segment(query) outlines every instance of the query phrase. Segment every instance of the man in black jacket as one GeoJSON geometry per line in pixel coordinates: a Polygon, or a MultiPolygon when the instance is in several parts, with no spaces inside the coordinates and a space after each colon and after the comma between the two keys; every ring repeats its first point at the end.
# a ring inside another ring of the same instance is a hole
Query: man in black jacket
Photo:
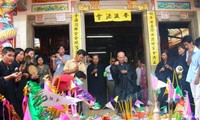
{"type": "Polygon", "coordinates": [[[126,100],[130,98],[135,99],[135,93],[137,92],[136,87],[136,74],[131,65],[125,62],[125,54],[124,52],[120,52],[117,54],[117,58],[118,62],[114,65],[111,66],[111,72],[112,76],[115,81],[115,95],[119,96],[119,99],[122,100],[126,100]]]}
{"type": "MultiPolygon", "coordinates": [[[[22,74],[21,72],[17,72],[11,71],[10,66],[14,60],[14,49],[10,47],[4,47],[2,51],[2,61],[0,63],[0,94],[4,96],[9,102],[9,103],[13,105],[15,110],[17,111],[19,105],[16,100],[15,87],[15,83],[19,81],[21,78],[22,74]]],[[[5,110],[4,112],[3,109],[2,103],[0,100],[0,120],[6,119],[7,120],[8,118],[8,112],[6,108],[4,106],[5,110]]]]}

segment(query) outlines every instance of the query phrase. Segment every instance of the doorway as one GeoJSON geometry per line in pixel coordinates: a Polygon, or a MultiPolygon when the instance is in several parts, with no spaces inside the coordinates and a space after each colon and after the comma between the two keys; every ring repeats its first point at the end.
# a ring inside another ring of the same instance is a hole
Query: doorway
{"type": "MultiPolygon", "coordinates": [[[[136,60],[138,59],[143,60],[142,63],[145,60],[143,38],[143,21],[142,17],[143,17],[141,13],[132,13],[131,18],[132,16],[132,21],[114,22],[95,22],[94,19],[94,15],[92,14],[86,14],[85,17],[85,22],[86,42],[86,50],[91,58],[94,54],[95,54],[99,55],[100,59],[100,63],[102,64],[104,68],[110,64],[109,62],[112,57],[116,58],[119,51],[121,51],[125,52],[126,56],[128,59],[128,63],[131,64],[135,72],[136,68],[136,60]]],[[[138,99],[142,99],[142,94],[144,90],[138,87],[136,92],[135,95],[138,99]]],[[[89,83],[88,85],[88,89],[90,87],[89,83]]],[[[109,99],[108,95],[106,99],[109,99]]],[[[107,88],[107,92],[109,88],[110,87],[107,88]]],[[[149,95],[145,96],[146,97],[149,95]]]]}
{"type": "Polygon", "coordinates": [[[139,13],[136,14],[132,14],[132,21],[116,22],[104,22],[98,23],[94,22],[94,16],[91,14],[86,14],[85,16],[85,20],[86,40],[86,49],[90,57],[94,54],[99,54],[101,63],[105,66],[109,65],[109,61],[111,57],[116,57],[117,52],[122,51],[124,51],[126,55],[128,58],[128,62],[134,66],[135,65],[134,63],[137,58],[141,58],[144,59],[144,54],[143,39],[142,34],[143,36],[142,29],[142,15],[139,13]]]}
{"type": "Polygon", "coordinates": [[[68,54],[70,53],[69,49],[70,51],[69,44],[70,46],[69,39],[69,25],[55,25],[53,26],[34,26],[35,35],[34,40],[34,48],[36,52],[36,55],[41,55],[45,58],[45,62],[49,63],[50,62],[49,60],[50,56],[56,53],[59,46],[64,46],[65,48],[66,54],[68,54]]]}
{"type": "Polygon", "coordinates": [[[186,35],[192,34],[190,32],[190,22],[161,22],[159,23],[159,27],[160,41],[161,51],[166,50],[170,51],[169,52],[169,57],[173,59],[175,57],[178,55],[177,45],[179,45],[181,41],[182,38],[186,35]]]}

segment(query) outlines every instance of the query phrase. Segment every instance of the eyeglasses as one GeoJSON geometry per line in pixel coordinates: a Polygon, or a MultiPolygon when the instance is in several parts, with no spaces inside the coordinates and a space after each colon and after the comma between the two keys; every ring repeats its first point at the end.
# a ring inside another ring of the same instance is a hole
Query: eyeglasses
{"type": "Polygon", "coordinates": [[[110,62],[114,62],[116,61],[112,61],[110,62]]]}

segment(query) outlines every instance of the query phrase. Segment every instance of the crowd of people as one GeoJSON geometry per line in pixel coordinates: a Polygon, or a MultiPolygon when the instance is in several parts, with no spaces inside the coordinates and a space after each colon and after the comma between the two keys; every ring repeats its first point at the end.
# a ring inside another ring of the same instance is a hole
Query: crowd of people
{"type": "MultiPolygon", "coordinates": [[[[111,58],[109,66],[105,67],[101,64],[100,59],[98,55],[93,55],[91,59],[91,63],[86,66],[83,61],[86,55],[86,51],[82,49],[78,50],[74,58],[71,58],[70,55],[65,54],[65,49],[62,45],[58,50],[56,54],[52,55],[50,58],[52,61],[52,68],[54,72],[52,72],[51,67],[46,64],[43,57],[39,55],[35,57],[35,51],[31,48],[26,48],[25,50],[18,48],[4,47],[2,51],[2,59],[0,63],[0,95],[3,95],[14,107],[14,108],[20,117],[23,118],[22,102],[23,100],[23,90],[28,80],[36,82],[41,85],[42,89],[44,86],[44,81],[43,76],[48,75],[50,80],[52,80],[52,84],[56,86],[55,82],[58,77],[67,74],[74,77],[77,72],[80,72],[86,76],[87,76],[87,79],[83,79],[84,86],[95,99],[103,107],[109,99],[109,98],[117,96],[119,97],[119,100],[125,100],[131,98],[134,100],[140,99],[146,105],[148,100],[147,86],[147,79],[144,61],[141,59],[136,60],[137,67],[135,68],[129,64],[124,52],[118,52],[116,58],[111,58]]],[[[190,97],[190,101],[195,103],[195,108],[194,112],[196,117],[199,117],[200,101],[200,92],[199,94],[200,86],[199,82],[200,64],[200,52],[199,48],[200,44],[200,39],[197,39],[193,44],[193,40],[191,36],[186,36],[182,38],[181,44],[178,47],[178,55],[176,59],[171,60],[166,50],[161,53],[161,60],[156,68],[155,73],[159,80],[161,80],[166,83],[168,78],[172,79],[174,74],[176,73],[178,77],[178,83],[174,82],[174,86],[180,85],[182,91],[187,91],[190,97]],[[177,68],[179,68],[179,73],[177,72],[177,68]]],[[[166,91],[161,87],[161,92],[158,98],[161,107],[166,105],[167,96],[162,94],[166,91]]],[[[7,109],[3,109],[2,103],[0,105],[0,113],[0,118],[7,118],[9,113],[7,109]]]]}
{"type": "MultiPolygon", "coordinates": [[[[83,85],[96,100],[103,107],[106,103],[108,99],[112,97],[119,96],[119,100],[125,100],[131,97],[131,98],[136,99],[138,90],[137,88],[147,88],[146,79],[146,74],[144,65],[141,60],[138,60],[137,74],[133,68],[128,62],[124,52],[119,52],[116,58],[110,58],[110,64],[108,67],[104,67],[99,61],[100,61],[99,55],[92,55],[91,63],[86,66],[83,61],[86,55],[86,51],[82,49],[78,50],[75,57],[71,59],[70,55],[65,54],[65,49],[62,45],[58,50],[56,54],[52,55],[50,58],[52,62],[52,67],[45,63],[43,56],[37,55],[36,57],[34,49],[30,48],[26,48],[24,51],[22,48],[18,48],[4,47],[2,51],[2,59],[0,63],[0,95],[3,95],[13,106],[15,110],[19,117],[23,119],[23,115],[22,104],[24,95],[23,90],[26,85],[27,81],[31,81],[36,82],[44,89],[44,76],[48,75],[49,79],[51,81],[52,85],[56,85],[56,81],[58,77],[67,74],[74,77],[77,72],[81,72],[82,76],[87,76],[87,80],[84,78],[82,82],[87,85],[83,85]],[[138,81],[140,79],[144,81],[140,84],[136,84],[137,75],[139,76],[138,81]]],[[[1,100],[0,109],[0,119],[8,119],[9,115],[9,110],[2,106],[2,102],[1,100]]],[[[142,98],[147,100],[147,95],[142,98]]],[[[148,94],[145,90],[144,94],[148,94]]]]}
{"type": "MultiPolygon", "coordinates": [[[[187,35],[188,36],[183,37],[181,41],[181,43],[178,47],[178,55],[175,59],[171,59],[169,58],[169,54],[167,50],[161,52],[161,60],[158,64],[156,68],[155,73],[159,80],[161,80],[166,83],[168,78],[172,80],[174,87],[178,86],[176,85],[178,84],[183,92],[184,96],[187,92],[189,96],[189,97],[192,107],[192,112],[195,113],[195,117],[199,119],[200,119],[200,86],[199,82],[200,66],[200,49],[199,51],[200,43],[200,38],[196,39],[193,43],[193,40],[191,36],[187,35]]],[[[167,103],[167,96],[168,95],[164,94],[165,90],[164,88],[161,88],[161,92],[158,97],[158,101],[159,101],[161,107],[166,105],[167,103]]]]}
{"type": "MultiPolygon", "coordinates": [[[[2,51],[2,59],[0,63],[0,93],[1,97],[3,96],[8,100],[10,104],[12,104],[16,112],[22,120],[23,118],[23,114],[22,105],[24,94],[23,90],[27,82],[28,81],[32,81],[36,82],[41,85],[42,89],[44,86],[44,81],[43,77],[48,74],[50,81],[54,77],[70,71],[71,72],[69,73],[74,75],[79,69],[86,73],[86,70],[84,71],[80,68],[81,61],[85,55],[87,53],[83,50],[79,50],[75,59],[75,61],[70,60],[70,56],[69,55],[65,55],[65,50],[62,46],[58,49],[58,53],[52,56],[51,58],[53,61],[53,67],[55,71],[53,75],[54,76],[52,76],[50,68],[47,64],[44,63],[44,59],[41,55],[36,57],[36,61],[34,62],[35,57],[35,53],[34,49],[30,48],[26,48],[24,51],[22,48],[16,48],[14,49],[10,47],[4,47],[2,51]],[[67,60],[74,62],[74,64],[71,63],[68,67],[67,64],[67,60]],[[76,67],[75,71],[71,71],[73,66],[76,67]],[[77,69],[76,63],[80,65],[77,69]],[[79,58],[80,54],[82,56],[79,58]]],[[[0,119],[8,119],[10,111],[4,106],[3,105],[3,101],[1,101],[0,108],[0,119]]],[[[84,64],[83,67],[84,69],[84,64]]]]}

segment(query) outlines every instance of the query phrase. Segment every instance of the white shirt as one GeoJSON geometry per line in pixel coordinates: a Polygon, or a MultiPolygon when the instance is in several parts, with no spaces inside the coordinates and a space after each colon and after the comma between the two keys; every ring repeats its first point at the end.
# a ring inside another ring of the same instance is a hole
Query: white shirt
{"type": "Polygon", "coordinates": [[[110,71],[111,65],[110,65],[106,67],[105,70],[107,73],[107,80],[113,80],[112,76],[110,71]]]}
{"type": "MultiPolygon", "coordinates": [[[[199,66],[200,66],[200,51],[195,45],[195,47],[192,53],[191,60],[189,67],[189,68],[186,79],[187,82],[191,82],[194,81],[197,75],[199,66]]],[[[189,54],[187,50],[186,55],[186,62],[188,59],[188,54],[189,54]]]]}
{"type": "Polygon", "coordinates": [[[137,67],[136,70],[137,77],[136,84],[139,85],[140,85],[141,77],[141,68],[137,67]]]}
{"type": "MultiPolygon", "coordinates": [[[[63,74],[63,69],[64,65],[60,59],[59,58],[55,58],[56,69],[54,73],[54,77],[55,76],[62,74],[63,74]]],[[[62,56],[62,60],[63,59],[66,61],[70,59],[70,56],[65,54],[65,55],[62,56]]]]}

